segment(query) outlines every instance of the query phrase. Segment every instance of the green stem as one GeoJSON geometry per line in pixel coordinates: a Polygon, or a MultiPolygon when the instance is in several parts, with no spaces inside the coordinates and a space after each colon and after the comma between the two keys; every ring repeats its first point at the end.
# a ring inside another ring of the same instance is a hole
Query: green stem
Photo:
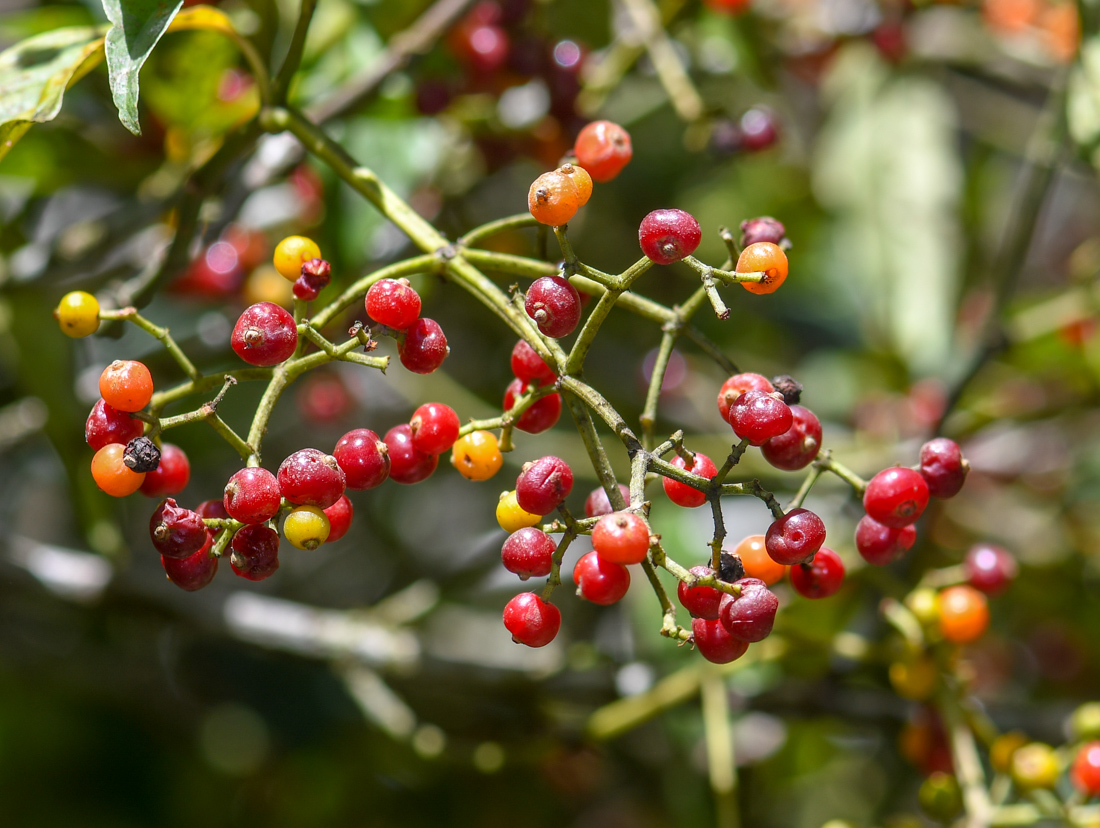
{"type": "Polygon", "coordinates": [[[461,237],[457,243],[460,247],[472,247],[483,240],[500,233],[538,226],[538,222],[528,213],[522,213],[489,222],[470,231],[461,237]]]}
{"type": "Polygon", "coordinates": [[[279,102],[285,102],[292,78],[299,68],[303,54],[307,34],[316,5],[317,0],[301,0],[299,15],[288,51],[281,67],[272,85],[272,98],[279,102]]]}
{"type": "Polygon", "coordinates": [[[737,798],[737,776],[733,740],[731,730],[728,692],[721,674],[713,667],[708,665],[700,686],[702,705],[705,741],[710,785],[715,798],[718,828],[738,828],[740,820],[737,798]]]}
{"type": "Polygon", "coordinates": [[[867,482],[847,467],[834,459],[830,451],[825,451],[815,462],[815,467],[827,471],[831,472],[849,484],[854,490],[857,495],[862,496],[866,490],[867,482]]]}
{"type": "Polygon", "coordinates": [[[135,307],[127,307],[113,311],[105,310],[100,312],[100,317],[104,319],[129,321],[151,335],[163,344],[167,351],[181,368],[187,377],[193,381],[202,380],[202,375],[171,336],[168,328],[157,326],[141,315],[135,307]]]}
{"type": "Polygon", "coordinates": [[[796,494],[784,509],[788,512],[801,507],[812,488],[823,473],[823,469],[818,466],[814,466],[804,480],[796,494]]]}
{"type": "Polygon", "coordinates": [[[640,419],[643,445],[651,449],[655,440],[655,426],[660,395],[668,364],[676,342],[676,334],[667,330],[663,335],[660,343],[647,390],[646,399],[640,419]]]}

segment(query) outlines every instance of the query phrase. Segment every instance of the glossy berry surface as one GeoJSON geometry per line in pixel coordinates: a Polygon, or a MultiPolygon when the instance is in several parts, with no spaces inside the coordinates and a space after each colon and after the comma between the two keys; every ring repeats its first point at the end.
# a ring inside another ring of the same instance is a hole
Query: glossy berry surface
{"type": "Polygon", "coordinates": [[[990,621],[987,599],[983,593],[968,585],[957,585],[944,589],[940,594],[938,600],[939,628],[945,640],[957,644],[971,643],[983,635],[990,621]]]}
{"type": "Polygon", "coordinates": [[[515,377],[525,383],[544,385],[554,382],[557,378],[554,371],[525,340],[520,339],[514,347],[510,359],[510,367],[515,377]]]}
{"type": "MultiPolygon", "coordinates": [[[[703,505],[706,501],[706,494],[683,483],[667,477],[662,477],[662,486],[665,493],[673,503],[686,508],[693,508],[703,505]]],[[[717,474],[717,468],[711,459],[700,452],[694,452],[693,459],[690,469],[686,460],[681,455],[675,455],[670,464],[674,467],[688,471],[705,479],[709,480],[717,474]]]]}
{"type": "Polygon", "coordinates": [[[263,367],[277,365],[291,357],[298,343],[297,327],[291,314],[283,308],[271,302],[261,302],[248,307],[238,319],[231,335],[231,345],[235,353],[248,364],[263,367]]]}
{"type": "Polygon", "coordinates": [[[279,567],[278,551],[280,543],[278,534],[272,529],[264,525],[250,525],[241,528],[234,536],[231,545],[230,563],[232,571],[237,575],[252,581],[261,581],[272,575],[279,567]]]}
{"type": "Polygon", "coordinates": [[[879,566],[886,565],[898,559],[913,546],[916,538],[916,529],[912,525],[900,528],[889,527],[876,521],[868,515],[864,515],[857,525],[855,533],[855,542],[857,550],[863,559],[873,565],[879,566]]]}
{"type": "Polygon", "coordinates": [[[337,443],[333,451],[333,456],[345,475],[345,481],[347,489],[360,490],[372,489],[380,485],[390,476],[390,462],[388,446],[375,432],[369,429],[362,428],[353,430],[343,435],[337,443]]]}
{"type": "Polygon", "coordinates": [[[323,510],[325,515],[329,522],[329,533],[325,543],[332,543],[344,537],[350,528],[354,514],[354,506],[346,495],[342,495],[337,502],[323,510]]]}
{"type": "Polygon", "coordinates": [[[724,421],[729,422],[730,409],[734,403],[743,393],[752,390],[768,393],[776,391],[770,380],[760,374],[748,372],[734,375],[724,382],[718,394],[717,403],[720,415],[724,421]]]}
{"type": "Polygon", "coordinates": [[[990,544],[978,544],[971,547],[966,553],[963,564],[968,583],[976,589],[986,594],[995,595],[1004,591],[1016,577],[1018,569],[1014,556],[1004,548],[990,544]]]}
{"type": "Polygon", "coordinates": [[[549,644],[556,636],[560,628],[561,616],[557,607],[544,601],[535,593],[527,592],[516,596],[509,601],[503,612],[503,620],[506,628],[512,635],[513,641],[537,648],[549,644]]]}
{"type": "Polygon", "coordinates": [[[624,512],[614,512],[600,518],[594,526],[591,537],[594,550],[600,557],[609,562],[627,565],[639,563],[646,558],[650,543],[649,528],[643,519],[634,513],[624,512]]]}
{"type": "Polygon", "coordinates": [[[190,479],[191,471],[190,462],[183,450],[174,444],[164,443],[160,451],[160,461],[156,469],[147,473],[140,489],[143,494],[150,497],[159,498],[180,493],[185,489],[190,479]]]}
{"type": "Polygon", "coordinates": [[[732,551],[741,561],[745,576],[755,578],[762,581],[769,586],[779,582],[787,572],[789,567],[775,561],[768,553],[766,547],[766,536],[761,534],[755,534],[746,537],[735,546],[732,551]]]}
{"type": "Polygon", "coordinates": [[[947,438],[936,438],[922,445],[920,452],[920,473],[927,484],[930,496],[938,498],[951,498],[961,490],[970,466],[965,460],[957,443],[947,438]]]}
{"type": "Polygon", "coordinates": [[[313,259],[321,258],[321,252],[317,244],[310,239],[300,236],[290,236],[283,239],[276,245],[273,256],[273,264],[277,272],[286,280],[294,282],[300,277],[303,264],[313,259]]]}
{"type": "Polygon", "coordinates": [[[779,137],[779,126],[775,114],[769,109],[762,107],[755,107],[746,111],[742,116],[739,123],[741,134],[741,147],[748,152],[754,152],[766,149],[775,144],[779,137]]]}
{"type": "Polygon", "coordinates": [[[113,442],[96,451],[91,463],[91,473],[97,486],[107,494],[116,497],[124,497],[137,491],[144,481],[145,473],[134,472],[125,465],[123,458],[125,446],[113,442]]]}
{"type": "Polygon", "coordinates": [[[419,318],[407,329],[399,344],[399,357],[402,364],[409,371],[419,374],[430,374],[439,368],[450,353],[446,337],[438,323],[429,318],[419,318]]]}
{"type": "Polygon", "coordinates": [[[1038,789],[1054,789],[1061,774],[1061,763],[1052,747],[1044,743],[1032,742],[1016,750],[1012,757],[1010,771],[1013,782],[1024,791],[1030,791],[1038,789]]]}
{"type": "Polygon", "coordinates": [[[343,495],[346,484],[345,475],[334,457],[317,449],[307,448],[293,453],[282,462],[276,474],[282,497],[292,504],[313,506],[323,509],[333,504],[343,495]]]}
{"type": "Polygon", "coordinates": [[[574,153],[580,166],[586,170],[594,181],[603,183],[614,179],[630,161],[632,157],[632,146],[629,134],[619,125],[609,121],[596,121],[586,125],[578,135],[574,147],[574,153]]]}
{"type": "Polygon", "coordinates": [[[773,293],[782,285],[788,275],[789,265],[786,254],[779,246],[770,242],[757,242],[746,247],[739,256],[735,270],[739,273],[763,272],[765,277],[759,282],[742,282],[742,287],[752,293],[761,295],[773,293]]]}
{"type": "Polygon", "coordinates": [[[103,370],[99,379],[100,394],[105,403],[120,412],[138,412],[149,403],[154,391],[153,380],[147,367],[141,362],[130,360],[115,360],[103,370]]]}
{"type": "Polygon", "coordinates": [[[732,637],[720,620],[710,620],[699,618],[692,618],[692,630],[693,640],[696,648],[705,659],[713,663],[724,664],[734,661],[744,655],[748,648],[749,642],[732,637]]]}
{"type": "Polygon", "coordinates": [[[821,447],[822,431],[820,421],[812,412],[800,405],[789,405],[793,423],[786,432],[768,439],[761,446],[761,452],[768,463],[777,468],[788,471],[794,471],[806,468],[817,456],[821,447]]]}
{"type": "Polygon", "coordinates": [[[1100,795],[1100,741],[1093,741],[1084,744],[1077,750],[1070,772],[1070,778],[1075,786],[1086,796],[1093,797],[1100,795]]]}
{"type": "Polygon", "coordinates": [[[280,487],[275,475],[265,469],[257,467],[251,467],[240,470],[231,477],[224,490],[223,504],[230,517],[247,524],[255,524],[267,522],[278,513],[281,503],[280,487]]]}
{"type": "Polygon", "coordinates": [[[701,229],[696,219],[687,212],[677,209],[660,209],[651,212],[644,217],[639,227],[639,242],[643,254],[656,264],[667,265],[676,262],[693,253],[697,248],[701,240],[701,229]]]}
{"type": "Polygon", "coordinates": [[[773,217],[764,216],[743,221],[740,226],[741,231],[740,246],[744,248],[756,243],[765,242],[780,245],[786,238],[785,226],[773,217]]]}
{"type": "Polygon", "coordinates": [[[768,554],[775,562],[784,565],[793,565],[805,562],[820,549],[826,538],[826,528],[821,518],[812,511],[802,508],[798,508],[777,519],[770,525],[765,537],[765,547],[768,554]]]}
{"type": "Polygon", "coordinates": [[[573,484],[573,473],[566,461],[554,456],[546,456],[524,464],[516,481],[515,491],[518,505],[526,511],[541,515],[550,514],[571,492],[573,484]]]}
{"type": "Polygon", "coordinates": [[[144,425],[141,420],[132,418],[129,413],[120,411],[108,405],[103,399],[96,402],[87,418],[85,432],[86,441],[93,450],[97,451],[103,447],[112,443],[127,444],[132,440],[142,436],[144,425]]]}
{"type": "Polygon", "coordinates": [[[606,561],[592,551],[582,556],[574,567],[572,577],[577,587],[577,595],[582,598],[598,605],[605,606],[615,604],[626,595],[630,584],[630,574],[628,568],[622,565],[606,561]]]}
{"type": "Polygon", "coordinates": [[[545,276],[535,280],[528,289],[525,299],[525,311],[535,322],[540,332],[549,337],[558,338],[566,336],[574,331],[579,322],[581,314],[581,302],[579,293],[568,280],[560,276],[545,276]]]}
{"type": "Polygon", "coordinates": [[[573,177],[565,174],[558,169],[541,175],[530,185],[528,197],[528,205],[530,213],[540,224],[557,227],[566,224],[574,216],[581,205],[581,196],[573,177]]]}
{"type": "Polygon", "coordinates": [[[296,548],[309,551],[316,549],[327,541],[330,533],[330,525],[328,519],[323,510],[315,506],[304,505],[299,506],[288,513],[283,524],[283,536],[296,548]]]}
{"type": "Polygon", "coordinates": [[[452,447],[451,464],[460,474],[470,480],[481,481],[490,479],[499,471],[503,464],[503,456],[499,448],[499,442],[491,431],[479,430],[460,437],[452,447]]]}
{"type": "Polygon", "coordinates": [[[447,405],[440,403],[427,403],[418,407],[410,420],[413,447],[426,454],[441,454],[451,449],[458,437],[461,424],[457,413],[447,405]]]}
{"type": "MultiPolygon", "coordinates": [[[[548,430],[559,421],[562,410],[562,399],[560,394],[554,393],[542,397],[533,402],[515,421],[514,427],[527,433],[536,434],[548,430]]],[[[507,386],[502,405],[503,410],[509,411],[519,398],[530,391],[531,387],[517,377],[507,386]]]]}
{"type": "Polygon", "coordinates": [[[161,556],[161,564],[169,580],[177,586],[186,591],[196,591],[208,585],[213,579],[217,572],[219,559],[214,557],[209,554],[211,543],[207,542],[200,550],[185,558],[180,559],[161,556]]]}
{"type": "Polygon", "coordinates": [[[515,490],[500,494],[495,511],[495,516],[500,527],[509,533],[514,533],[523,528],[533,526],[541,522],[541,516],[523,510],[517,503],[515,490]]]}
{"type": "Polygon", "coordinates": [[[720,621],[732,637],[751,643],[763,640],[771,633],[779,604],[778,598],[769,590],[764,582],[753,578],[743,578],[734,584],[740,588],[740,595],[723,594],[720,609],[720,621]]]}
{"type": "Polygon", "coordinates": [[[368,289],[365,299],[365,311],[373,321],[397,330],[407,330],[419,317],[422,305],[420,296],[405,279],[382,279],[375,283],[368,289]]]}
{"type": "Polygon", "coordinates": [[[208,542],[208,533],[203,519],[197,512],[180,507],[173,498],[168,498],[158,505],[151,518],[149,527],[152,544],[159,554],[169,558],[186,558],[203,547],[208,542]]]}
{"type": "Polygon", "coordinates": [[[411,425],[401,424],[389,429],[384,438],[384,442],[387,447],[390,464],[389,477],[399,484],[410,485],[426,480],[436,470],[438,463],[438,455],[431,455],[419,451],[414,447],[411,425]]]}
{"type": "Polygon", "coordinates": [[[97,299],[93,295],[83,291],[73,291],[62,297],[57,309],[57,316],[60,327],[64,334],[73,338],[81,338],[95,333],[99,326],[99,315],[100,307],[97,299]]]}
{"type": "Polygon", "coordinates": [[[917,471],[903,467],[893,467],[881,471],[870,480],[864,494],[863,503],[866,513],[878,522],[891,527],[898,528],[914,523],[920,517],[927,505],[929,497],[928,487],[923,478],[917,471]]]}
{"type": "Polygon", "coordinates": [[[579,165],[569,164],[564,164],[558,170],[558,172],[570,178],[573,182],[577,189],[579,201],[579,206],[584,206],[590,198],[593,188],[593,181],[588,172],[579,165]]]}
{"type": "Polygon", "coordinates": [[[557,545],[550,536],[535,527],[524,527],[511,534],[504,542],[501,553],[502,563],[507,570],[519,576],[521,580],[549,575],[551,571],[553,554],[557,545]]]}
{"type": "Polygon", "coordinates": [[[760,391],[750,390],[738,397],[730,408],[729,421],[737,437],[748,440],[751,445],[759,446],[769,439],[786,433],[793,425],[793,416],[789,406],[784,402],[771,394],[760,391]]]}
{"type": "MultiPolygon", "coordinates": [[[[677,596],[680,603],[693,617],[713,620],[719,617],[720,606],[724,593],[714,587],[706,586],[689,586],[681,580],[677,586],[677,596]]],[[[714,571],[708,566],[696,566],[689,569],[690,573],[698,577],[708,577],[714,575],[714,571]]]]}
{"type": "MultiPolygon", "coordinates": [[[[593,490],[586,499],[584,508],[586,517],[597,517],[613,513],[615,509],[610,502],[606,492],[602,486],[593,490]]],[[[617,484],[624,503],[629,504],[630,500],[629,488],[623,484],[617,484]]]]}
{"type": "Polygon", "coordinates": [[[790,580],[795,590],[804,597],[812,599],[826,598],[837,592],[843,584],[845,568],[838,554],[828,547],[821,547],[811,563],[792,566],[790,573],[790,580]]]}

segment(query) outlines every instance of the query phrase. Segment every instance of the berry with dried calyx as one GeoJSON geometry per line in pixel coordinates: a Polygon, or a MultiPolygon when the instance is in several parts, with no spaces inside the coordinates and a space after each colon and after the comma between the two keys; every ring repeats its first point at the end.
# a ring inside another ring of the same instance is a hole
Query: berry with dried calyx
{"type": "Polygon", "coordinates": [[[235,534],[231,543],[232,552],[230,558],[231,568],[235,574],[248,580],[261,581],[273,574],[279,567],[278,553],[279,549],[279,535],[266,525],[258,524],[243,527],[235,534]]]}
{"type": "Polygon", "coordinates": [[[333,451],[333,456],[345,475],[346,488],[356,490],[363,490],[375,488],[388,479],[390,472],[389,450],[385,442],[373,430],[363,428],[350,431],[341,437],[333,451]]]}
{"type": "Polygon", "coordinates": [[[644,217],[639,227],[639,242],[643,253],[656,264],[667,265],[679,261],[696,250],[701,240],[701,229],[696,219],[687,212],[677,209],[659,209],[651,212],[644,217]]]}
{"type": "Polygon", "coordinates": [[[293,505],[307,505],[323,509],[335,503],[343,495],[347,480],[336,458],[317,449],[307,448],[292,453],[281,463],[277,475],[281,496],[293,505]]]}
{"type": "Polygon", "coordinates": [[[545,276],[533,281],[525,296],[525,309],[529,317],[534,320],[540,332],[549,337],[560,338],[572,333],[579,323],[581,312],[581,302],[579,293],[569,281],[561,276],[545,276]]]}
{"type": "Polygon", "coordinates": [[[566,461],[554,456],[546,456],[524,464],[515,485],[517,504],[526,511],[542,515],[550,514],[570,493],[573,483],[573,473],[566,461]]]}
{"type": "Polygon", "coordinates": [[[179,507],[173,498],[167,498],[157,508],[151,517],[149,527],[152,544],[159,554],[169,558],[186,558],[200,549],[208,542],[207,529],[202,517],[195,511],[179,507]]]}
{"type": "Polygon", "coordinates": [[[552,557],[557,545],[549,535],[534,527],[524,527],[511,534],[504,542],[501,553],[502,563],[507,570],[519,576],[521,580],[549,575],[552,567],[552,557]]]}
{"type": "Polygon", "coordinates": [[[512,635],[513,641],[537,648],[549,644],[556,636],[560,628],[561,620],[560,612],[555,605],[543,601],[536,593],[526,592],[516,596],[509,601],[504,610],[503,617],[505,627],[512,635]]]}
{"type": "Polygon", "coordinates": [[[240,358],[251,365],[263,367],[273,366],[283,362],[292,356],[298,344],[297,326],[292,315],[282,307],[271,302],[261,302],[248,307],[238,319],[231,336],[231,346],[240,358]]]}

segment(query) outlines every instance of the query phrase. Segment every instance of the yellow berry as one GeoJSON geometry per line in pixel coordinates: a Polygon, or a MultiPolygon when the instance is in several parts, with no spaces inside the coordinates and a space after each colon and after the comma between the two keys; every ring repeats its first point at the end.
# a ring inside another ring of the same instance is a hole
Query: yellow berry
{"type": "Polygon", "coordinates": [[[467,479],[478,481],[488,480],[499,471],[503,463],[503,457],[499,449],[498,441],[494,434],[488,431],[475,431],[460,438],[453,446],[451,464],[467,479]]]}
{"type": "Polygon", "coordinates": [[[99,315],[100,307],[96,297],[84,291],[74,291],[65,295],[61,300],[57,309],[57,316],[62,332],[68,336],[75,338],[85,337],[95,332],[99,326],[99,315]]]}
{"type": "Polygon", "coordinates": [[[518,504],[515,491],[501,493],[496,509],[496,518],[502,529],[509,533],[513,533],[522,528],[534,526],[541,521],[541,516],[523,510],[518,504]]]}
{"type": "Polygon", "coordinates": [[[1054,787],[1060,774],[1060,766],[1054,750],[1048,745],[1042,743],[1034,742],[1019,748],[1013,753],[1010,768],[1013,781],[1023,790],[1041,789],[1050,789],[1054,787]]]}
{"type": "Polygon", "coordinates": [[[921,624],[928,626],[936,624],[939,619],[939,601],[937,593],[929,588],[922,588],[913,591],[905,598],[905,604],[913,613],[921,624]]]}
{"type": "Polygon", "coordinates": [[[313,506],[299,506],[289,513],[283,523],[283,534],[290,543],[298,549],[309,550],[316,549],[326,541],[330,532],[330,524],[328,518],[321,509],[313,506]]]}
{"type": "Polygon", "coordinates": [[[320,249],[315,242],[308,238],[300,236],[289,236],[280,241],[274,250],[273,263],[280,276],[294,283],[301,275],[302,265],[312,259],[321,257],[320,249]]]}
{"type": "Polygon", "coordinates": [[[262,302],[269,302],[286,307],[292,307],[294,298],[291,284],[286,280],[271,266],[266,265],[256,268],[246,279],[243,290],[243,299],[250,304],[256,304],[262,302]]]}
{"type": "Polygon", "coordinates": [[[1029,741],[1026,735],[1019,731],[1010,731],[996,738],[991,745],[989,752],[991,765],[997,773],[1009,773],[1012,766],[1012,760],[1017,750],[1026,745],[1029,741]]]}
{"type": "Polygon", "coordinates": [[[898,661],[891,664],[889,670],[889,679],[896,692],[904,698],[915,700],[924,700],[930,698],[936,688],[938,679],[938,670],[933,660],[926,656],[922,655],[910,660],[898,661]]]}

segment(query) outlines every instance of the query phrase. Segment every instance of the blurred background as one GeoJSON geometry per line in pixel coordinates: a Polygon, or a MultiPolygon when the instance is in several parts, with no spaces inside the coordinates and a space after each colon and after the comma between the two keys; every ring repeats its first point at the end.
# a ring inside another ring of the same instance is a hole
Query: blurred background
{"type": "MultiPolygon", "coordinates": [[[[183,378],[156,341],[140,331],[108,325],[88,340],[64,338],[50,312],[70,289],[140,305],[207,372],[238,366],[227,339],[240,310],[255,301],[290,302],[289,285],[269,266],[275,242],[293,232],[317,239],[339,286],[414,252],[404,236],[287,137],[249,134],[258,92],[233,41],[209,30],[167,33],[141,72],[140,137],[120,125],[102,65],[68,90],[57,118],[33,128],[0,161],[0,794],[7,825],[524,826],[784,826],[932,824],[917,799],[938,729],[928,708],[891,679],[899,638],[879,611],[884,598],[903,599],[929,571],[957,564],[975,542],[1002,544],[1018,558],[1021,576],[992,603],[992,629],[951,661],[971,706],[999,728],[1057,746],[1066,742],[1065,719],[1099,690],[1100,273],[1100,49],[1094,1],[892,2],[869,0],[480,0],[319,0],[290,98],[449,237],[522,210],[530,181],[555,166],[588,120],[608,117],[630,130],[634,161],[570,222],[570,239],[584,263],[618,273],[638,258],[637,223],[656,207],[685,208],[704,228],[698,258],[718,266],[727,255],[717,230],[763,214],[781,219],[792,242],[790,279],[771,297],[728,288],[729,322],[700,312],[697,324],[743,370],[796,376],[837,457],[866,478],[890,464],[914,464],[921,442],[939,432],[959,441],[973,468],[962,494],[929,507],[907,559],[873,572],[856,557],[851,533],[863,510],[844,485],[825,478],[809,496],[851,572],[843,592],[824,602],[801,601],[783,584],[775,636],[721,671],[659,635],[661,608],[640,576],[622,604],[602,609],[560,591],[564,630],[546,649],[517,647],[499,621],[502,605],[523,588],[500,566],[495,504],[524,461],[549,453],[568,459],[579,477],[569,504],[577,514],[596,481],[569,421],[537,437],[520,434],[497,479],[473,485],[444,464],[426,483],[351,493],[356,517],[346,538],[310,553],[284,547],[278,574],[255,585],[223,568],[209,588],[188,594],[167,581],[146,534],[154,500],[103,496],[91,480],[83,428],[102,368],[116,357],[145,360],[162,389],[183,378]],[[738,801],[714,759],[733,749],[738,801]]],[[[310,445],[327,450],[350,428],[389,429],[427,400],[446,401],[465,419],[499,415],[514,336],[458,288],[425,274],[412,280],[452,347],[444,369],[428,377],[343,364],[308,374],[281,399],[264,445],[270,459],[310,445]]],[[[684,428],[690,447],[723,457],[731,439],[713,404],[725,373],[689,342],[681,343],[664,383],[658,433],[684,428]]],[[[629,420],[638,421],[659,327],[618,311],[592,349],[587,377],[629,420]]],[[[105,23],[100,3],[3,0],[0,49],[55,28],[105,23]]],[[[198,424],[172,431],[193,467],[181,505],[217,497],[240,461],[214,432],[198,424]]],[[[285,53],[299,12],[294,0],[226,0],[218,6],[264,56],[285,53]]],[[[654,493],[652,518],[673,557],[690,565],[706,559],[711,515],[675,507],[654,493]]],[[[669,306],[688,297],[696,276],[676,264],[650,270],[636,290],[669,306]]],[[[723,504],[731,544],[771,522],[758,501],[723,504]]],[[[790,497],[803,477],[775,471],[751,451],[736,472],[790,497]]],[[[262,389],[246,382],[231,390],[219,413],[245,431],[262,389]]],[[[535,231],[496,236],[493,249],[538,257],[535,231]]],[[[570,549],[562,574],[586,550],[584,537],[570,549]]],[[[625,476],[629,464],[613,442],[613,465],[625,476]]]]}

